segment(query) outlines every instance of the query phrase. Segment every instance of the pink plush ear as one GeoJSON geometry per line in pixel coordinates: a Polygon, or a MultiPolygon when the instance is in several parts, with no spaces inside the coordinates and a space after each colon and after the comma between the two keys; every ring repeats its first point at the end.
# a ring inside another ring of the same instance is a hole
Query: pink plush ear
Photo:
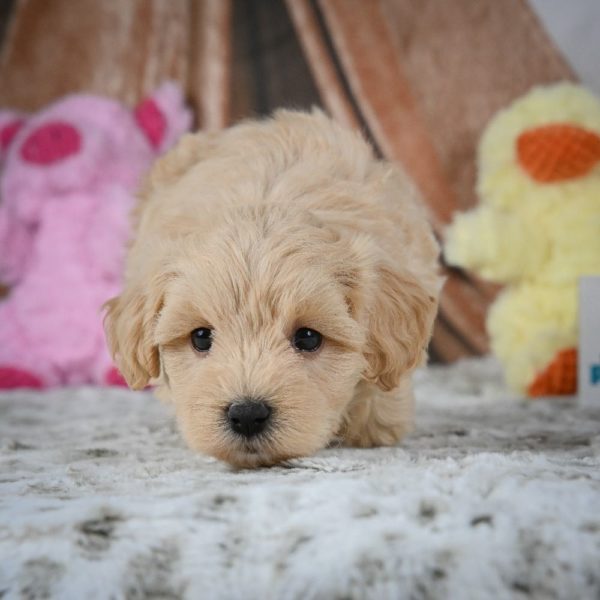
{"type": "Polygon", "coordinates": [[[192,119],[191,111],[185,106],[183,94],[181,89],[175,82],[167,82],[163,84],[148,97],[142,100],[135,109],[134,114],[136,121],[151,145],[158,153],[162,153],[171,147],[183,133],[190,130],[192,119]]]}
{"type": "Polygon", "coordinates": [[[15,111],[5,110],[7,111],[0,111],[0,159],[4,156],[15,137],[17,133],[26,122],[26,116],[15,111]]]}
{"type": "Polygon", "coordinates": [[[135,110],[135,117],[138,124],[148,139],[151,145],[155,148],[159,148],[166,134],[167,122],[166,118],[156,102],[153,98],[147,98],[138,104],[135,110]]]}

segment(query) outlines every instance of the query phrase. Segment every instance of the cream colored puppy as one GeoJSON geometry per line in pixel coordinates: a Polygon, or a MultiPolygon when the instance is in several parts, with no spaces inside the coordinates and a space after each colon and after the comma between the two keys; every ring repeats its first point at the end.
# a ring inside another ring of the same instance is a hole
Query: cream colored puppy
{"type": "Polygon", "coordinates": [[[351,446],[394,445],[412,425],[411,371],[424,362],[442,282],[437,268],[438,248],[410,182],[397,168],[375,158],[370,147],[357,133],[346,130],[321,113],[279,112],[271,120],[246,122],[216,135],[190,134],[154,167],[142,192],[136,218],[136,235],[129,253],[124,292],[107,304],[106,326],[110,348],[130,387],[141,389],[152,379],[158,380],[161,395],[173,401],[182,433],[191,447],[242,467],[255,467],[310,454],[337,439],[351,446]]]}

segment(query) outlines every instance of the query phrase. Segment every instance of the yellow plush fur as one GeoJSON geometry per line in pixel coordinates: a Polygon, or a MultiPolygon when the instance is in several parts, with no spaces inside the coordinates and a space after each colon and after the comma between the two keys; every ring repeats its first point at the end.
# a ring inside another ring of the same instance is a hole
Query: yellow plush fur
{"type": "Polygon", "coordinates": [[[485,278],[509,285],[489,313],[488,322],[492,348],[505,365],[508,383],[516,390],[524,392],[536,374],[549,363],[558,350],[577,345],[577,282],[581,275],[600,273],[600,163],[583,176],[564,181],[544,183],[534,180],[516,160],[516,140],[522,132],[547,124],[566,123],[600,135],[600,102],[581,87],[568,83],[562,83],[534,90],[497,115],[487,128],[480,143],[478,189],[481,204],[476,209],[457,216],[448,231],[445,255],[449,263],[474,270],[485,278]]]}
{"type": "Polygon", "coordinates": [[[399,169],[377,159],[359,134],[343,129],[317,110],[311,114],[280,110],[271,120],[246,122],[216,135],[190,134],[154,168],[144,188],[136,216],[136,236],[129,251],[124,292],[108,304],[106,323],[109,344],[121,371],[131,386],[140,389],[156,378],[160,394],[174,403],[180,427],[189,446],[239,466],[253,467],[315,452],[334,440],[360,446],[395,444],[412,425],[411,371],[425,359],[441,283],[437,267],[438,248],[411,184],[399,169]],[[246,440],[230,430],[224,414],[235,399],[248,396],[266,399],[273,410],[272,424],[265,433],[246,440]],[[292,347],[291,338],[298,327],[309,327],[322,333],[324,343],[316,353],[300,353],[292,347]],[[191,346],[190,333],[200,326],[214,330],[211,351],[201,355],[191,346]]]}

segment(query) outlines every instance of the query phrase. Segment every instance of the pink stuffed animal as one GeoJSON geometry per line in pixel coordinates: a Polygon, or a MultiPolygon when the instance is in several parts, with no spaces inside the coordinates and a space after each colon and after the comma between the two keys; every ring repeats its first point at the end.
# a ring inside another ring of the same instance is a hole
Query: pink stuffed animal
{"type": "Polygon", "coordinates": [[[0,182],[0,281],[11,286],[10,294],[0,301],[0,388],[29,387],[38,388],[89,383],[116,384],[121,380],[107,352],[102,325],[101,305],[119,292],[125,247],[129,234],[129,214],[134,204],[134,193],[143,173],[158,155],[169,148],[190,127],[191,117],[175,84],[167,82],[133,111],[112,100],[90,95],[73,95],[57,102],[41,112],[29,117],[7,112],[0,115],[0,157],[3,171],[0,182]]]}

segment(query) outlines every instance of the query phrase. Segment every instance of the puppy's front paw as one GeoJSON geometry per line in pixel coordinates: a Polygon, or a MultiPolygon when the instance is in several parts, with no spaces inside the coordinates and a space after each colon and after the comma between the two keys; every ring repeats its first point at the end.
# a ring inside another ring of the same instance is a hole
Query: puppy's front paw
{"type": "Polygon", "coordinates": [[[398,388],[389,392],[383,392],[373,385],[362,383],[357,386],[357,391],[349,407],[343,424],[338,434],[343,439],[345,444],[350,446],[361,447],[392,446],[397,444],[413,427],[414,400],[410,383],[406,380],[398,388]]]}

